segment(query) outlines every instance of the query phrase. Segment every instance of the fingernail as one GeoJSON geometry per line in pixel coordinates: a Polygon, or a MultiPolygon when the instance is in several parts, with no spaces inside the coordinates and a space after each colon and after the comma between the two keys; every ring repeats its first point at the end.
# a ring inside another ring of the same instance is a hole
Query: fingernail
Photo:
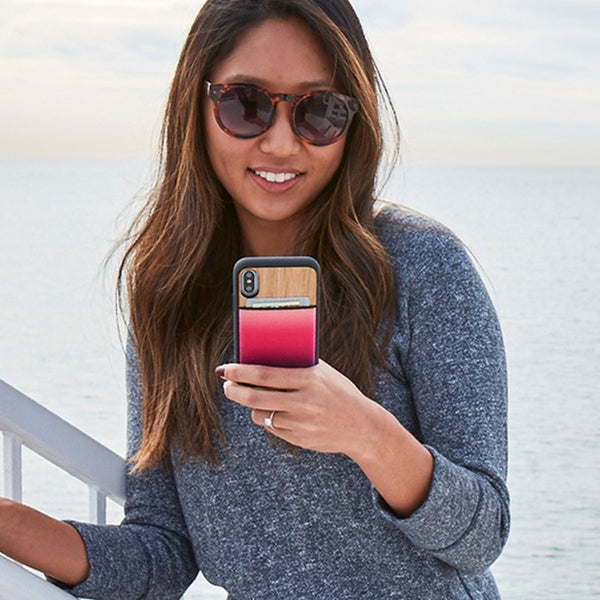
{"type": "Polygon", "coordinates": [[[215,372],[217,376],[222,378],[223,377],[225,372],[225,367],[222,365],[220,365],[216,367],[215,372]]]}

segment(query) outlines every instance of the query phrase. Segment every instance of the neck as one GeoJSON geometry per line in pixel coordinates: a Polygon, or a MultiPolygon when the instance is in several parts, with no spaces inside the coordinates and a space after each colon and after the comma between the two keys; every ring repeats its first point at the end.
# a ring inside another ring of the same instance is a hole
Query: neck
{"type": "Polygon", "coordinates": [[[292,238],[288,235],[280,235],[279,232],[273,232],[273,235],[243,235],[243,244],[245,253],[249,256],[283,256],[292,254],[292,238]]]}
{"type": "Polygon", "coordinates": [[[240,223],[244,250],[245,254],[249,256],[282,256],[294,254],[294,248],[297,232],[297,225],[289,223],[268,223],[260,227],[252,226],[251,228],[248,224],[240,223]]]}

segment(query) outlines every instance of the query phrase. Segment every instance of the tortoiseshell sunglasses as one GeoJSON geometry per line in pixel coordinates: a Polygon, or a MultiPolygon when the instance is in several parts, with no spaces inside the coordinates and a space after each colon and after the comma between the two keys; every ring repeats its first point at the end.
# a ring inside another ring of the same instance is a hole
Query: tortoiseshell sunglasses
{"type": "Polygon", "coordinates": [[[300,95],[273,93],[255,85],[244,83],[235,83],[215,84],[205,80],[205,92],[214,103],[215,119],[223,131],[234,137],[241,138],[254,138],[266,132],[274,121],[277,104],[282,101],[291,103],[291,126],[296,135],[313,145],[322,146],[332,144],[345,135],[359,107],[357,99],[333,91],[319,90],[300,95]]]}

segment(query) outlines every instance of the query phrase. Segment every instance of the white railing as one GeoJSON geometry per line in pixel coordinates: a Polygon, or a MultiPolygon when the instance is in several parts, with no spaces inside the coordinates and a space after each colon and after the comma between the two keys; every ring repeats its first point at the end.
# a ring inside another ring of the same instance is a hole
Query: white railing
{"type": "Polygon", "coordinates": [[[73,600],[73,596],[27,570],[18,564],[11,561],[0,555],[0,600],[73,600]]]}
{"type": "MultiPolygon", "coordinates": [[[[0,379],[0,430],[3,434],[4,478],[4,496],[18,501],[22,501],[22,446],[26,447],[88,485],[89,491],[89,519],[91,523],[106,524],[106,503],[107,497],[123,506],[125,495],[125,463],[124,459],[5,382],[0,379]]],[[[29,571],[0,555],[0,600],[60,600],[72,597],[29,571]]]]}

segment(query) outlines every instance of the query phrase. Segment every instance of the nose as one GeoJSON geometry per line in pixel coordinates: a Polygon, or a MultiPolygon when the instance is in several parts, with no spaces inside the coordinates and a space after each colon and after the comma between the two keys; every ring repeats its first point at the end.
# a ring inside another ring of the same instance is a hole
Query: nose
{"type": "Polygon", "coordinates": [[[291,106],[286,102],[279,102],[276,107],[275,118],[271,127],[261,136],[260,145],[261,151],[265,153],[280,157],[284,157],[294,155],[301,149],[302,143],[301,139],[297,136],[292,128],[291,121],[291,106]]]}

